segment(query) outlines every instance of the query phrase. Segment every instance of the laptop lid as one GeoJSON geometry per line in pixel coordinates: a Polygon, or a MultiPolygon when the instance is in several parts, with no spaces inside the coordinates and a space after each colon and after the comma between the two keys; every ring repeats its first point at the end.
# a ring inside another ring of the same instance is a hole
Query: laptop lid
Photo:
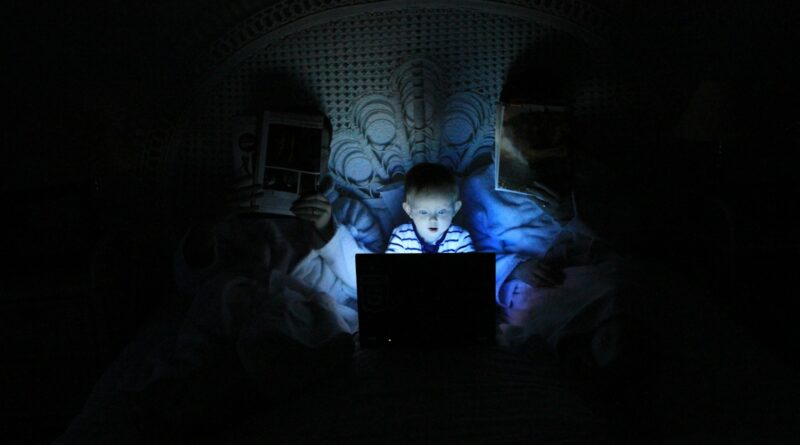
{"type": "Polygon", "coordinates": [[[461,254],[356,254],[356,269],[360,342],[362,347],[389,346],[439,347],[493,344],[495,335],[495,253],[465,253],[461,254]]]}

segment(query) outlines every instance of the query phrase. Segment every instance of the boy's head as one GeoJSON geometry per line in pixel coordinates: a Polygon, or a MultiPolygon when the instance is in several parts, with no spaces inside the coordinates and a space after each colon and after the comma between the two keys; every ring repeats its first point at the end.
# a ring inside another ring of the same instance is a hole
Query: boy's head
{"type": "Polygon", "coordinates": [[[427,163],[419,163],[408,171],[405,178],[405,201],[402,206],[404,210],[413,221],[420,236],[428,243],[435,243],[450,226],[454,217],[462,206],[459,196],[458,184],[455,177],[450,170],[441,164],[427,163]]]}

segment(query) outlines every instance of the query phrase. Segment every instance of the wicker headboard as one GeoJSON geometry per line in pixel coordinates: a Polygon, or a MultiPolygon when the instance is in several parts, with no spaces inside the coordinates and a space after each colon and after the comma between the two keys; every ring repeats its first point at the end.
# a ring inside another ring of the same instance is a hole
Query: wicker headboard
{"type": "Polygon", "coordinates": [[[428,160],[444,162],[463,175],[477,164],[490,162],[494,140],[494,104],[501,96],[510,68],[521,63],[534,67],[548,64],[547,55],[566,47],[575,49],[588,59],[579,72],[563,72],[565,100],[579,121],[622,119],[650,101],[639,83],[610,68],[613,63],[608,51],[620,37],[619,28],[613,18],[588,2],[538,0],[405,2],[399,1],[318,0],[277,2],[245,19],[214,44],[198,64],[202,76],[195,94],[180,118],[161,131],[142,152],[143,174],[184,196],[180,200],[202,199],[208,192],[229,186],[233,177],[231,131],[233,116],[259,113],[275,94],[274,76],[289,78],[329,117],[334,131],[329,165],[340,190],[384,216],[380,190],[417,161],[428,160]]]}

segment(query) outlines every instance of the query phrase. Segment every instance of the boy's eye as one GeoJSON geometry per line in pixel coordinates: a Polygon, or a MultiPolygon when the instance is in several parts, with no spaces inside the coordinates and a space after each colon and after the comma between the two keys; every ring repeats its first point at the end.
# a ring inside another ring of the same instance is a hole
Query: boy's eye
{"type": "Polygon", "coordinates": [[[450,209],[445,208],[432,211],[420,209],[414,211],[416,215],[421,216],[429,216],[434,213],[437,217],[445,217],[451,214],[452,212],[450,209]]]}

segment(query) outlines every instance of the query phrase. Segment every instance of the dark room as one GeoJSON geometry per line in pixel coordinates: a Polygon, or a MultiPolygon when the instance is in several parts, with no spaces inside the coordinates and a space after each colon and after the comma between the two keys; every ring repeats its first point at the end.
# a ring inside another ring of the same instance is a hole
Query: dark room
{"type": "Polygon", "coordinates": [[[800,438],[800,360],[797,293],[790,282],[800,257],[798,162],[800,146],[800,70],[796,61],[800,8],[791,1],[717,0],[174,0],[163,2],[110,1],[19,3],[6,8],[6,86],[10,96],[0,174],[5,262],[0,283],[0,434],[8,444],[441,444],[789,444],[800,438]]]}

